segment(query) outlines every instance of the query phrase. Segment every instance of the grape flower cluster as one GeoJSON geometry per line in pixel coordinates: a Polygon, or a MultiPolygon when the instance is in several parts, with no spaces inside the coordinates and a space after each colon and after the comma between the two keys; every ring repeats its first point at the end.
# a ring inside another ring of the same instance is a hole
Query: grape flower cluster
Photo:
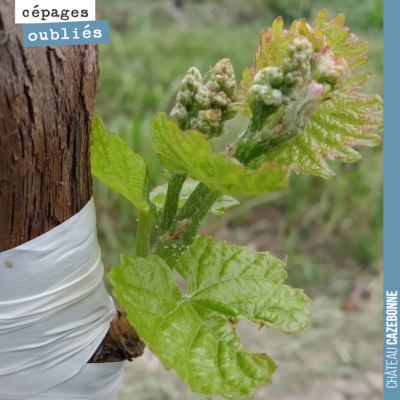
{"type": "Polygon", "coordinates": [[[200,131],[210,137],[220,136],[224,131],[225,122],[233,117],[236,114],[228,110],[228,105],[236,99],[236,81],[232,66],[228,59],[221,59],[211,71],[209,81],[203,85],[203,79],[198,69],[194,67],[190,68],[182,81],[176,100],[176,104],[171,112],[171,118],[174,119],[182,130],[188,130],[192,129],[200,131]]]}
{"type": "Polygon", "coordinates": [[[342,86],[348,72],[346,63],[341,55],[333,53],[327,46],[321,52],[315,53],[309,40],[305,38],[295,38],[292,43],[288,46],[287,55],[279,67],[272,66],[263,68],[255,75],[253,83],[248,92],[248,100],[254,116],[260,114],[263,110],[270,114],[274,113],[280,106],[296,102],[309,117],[318,104],[317,100],[322,101],[330,92],[342,86]],[[311,103],[311,107],[307,107],[307,103],[311,103]]]}

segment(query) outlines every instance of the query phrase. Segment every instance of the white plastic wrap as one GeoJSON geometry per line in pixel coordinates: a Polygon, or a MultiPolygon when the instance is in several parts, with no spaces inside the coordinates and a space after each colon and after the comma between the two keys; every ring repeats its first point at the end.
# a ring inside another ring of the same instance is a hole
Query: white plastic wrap
{"type": "Polygon", "coordinates": [[[81,399],[116,400],[119,380],[124,363],[86,364],[107,332],[115,312],[113,301],[107,293],[103,281],[103,266],[97,240],[94,202],[92,198],[89,203],[77,214],[59,226],[39,237],[13,249],[0,253],[0,400],[41,399],[81,399]]]}
{"type": "Polygon", "coordinates": [[[79,372],[79,373],[69,380],[46,391],[29,398],[29,400],[68,400],[73,399],[96,400],[116,400],[122,376],[123,368],[125,362],[118,362],[114,363],[92,364],[86,364],[79,372]]]}

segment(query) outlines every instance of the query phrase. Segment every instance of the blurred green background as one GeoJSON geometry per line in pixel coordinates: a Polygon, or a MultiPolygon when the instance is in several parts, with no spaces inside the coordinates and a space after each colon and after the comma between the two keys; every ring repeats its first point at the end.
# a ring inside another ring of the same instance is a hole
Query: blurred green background
{"type": "MultiPolygon", "coordinates": [[[[329,162],[338,176],[329,181],[314,177],[292,174],[290,187],[283,191],[255,198],[238,198],[242,205],[229,210],[222,218],[209,217],[201,232],[245,246],[251,251],[269,251],[281,258],[288,256],[288,284],[303,288],[313,300],[311,329],[303,335],[288,337],[280,333],[240,323],[237,329],[249,350],[268,352],[280,366],[273,384],[258,391],[254,399],[294,400],[307,399],[341,400],[354,399],[380,399],[382,395],[381,362],[382,184],[382,146],[370,149],[359,149],[363,157],[359,163],[346,165],[329,162]]],[[[148,162],[153,188],[166,182],[162,167],[151,147],[149,124],[152,116],[161,111],[168,113],[172,108],[180,81],[189,67],[196,66],[203,74],[220,59],[226,57],[232,62],[239,83],[244,66],[251,66],[261,30],[268,28],[275,17],[282,15],[287,29],[293,19],[306,18],[310,23],[318,9],[328,8],[331,18],[344,11],[347,15],[347,24],[360,39],[370,43],[368,70],[374,73],[363,90],[382,95],[383,45],[382,41],[383,11],[382,0],[240,0],[177,0],[173,1],[97,0],[97,19],[109,19],[111,43],[100,46],[100,77],[97,99],[97,110],[109,129],[122,137],[148,162]]],[[[133,252],[137,217],[129,202],[96,180],[95,189],[99,234],[106,270],[119,261],[119,253],[133,252]]],[[[148,350],[144,357],[130,364],[126,369],[119,399],[152,400],[177,400],[196,399],[172,372],[166,372],[148,350]]],[[[227,140],[232,138],[245,127],[246,119],[237,117],[228,124],[227,140]]]]}

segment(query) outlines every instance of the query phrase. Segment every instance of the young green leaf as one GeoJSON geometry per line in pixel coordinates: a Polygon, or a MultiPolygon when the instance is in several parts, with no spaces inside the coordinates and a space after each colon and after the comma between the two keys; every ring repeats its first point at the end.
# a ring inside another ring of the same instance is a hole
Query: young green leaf
{"type": "Polygon", "coordinates": [[[175,369],[183,381],[187,382],[192,390],[204,396],[221,395],[228,398],[233,397],[245,398],[251,396],[256,388],[269,382],[277,366],[266,354],[251,354],[242,346],[233,326],[241,319],[247,319],[254,322],[271,326],[285,333],[297,333],[308,329],[309,306],[310,300],[302,291],[281,284],[287,275],[282,262],[266,253],[249,254],[240,246],[227,246],[225,242],[214,242],[211,237],[203,236],[196,240],[191,249],[182,256],[177,266],[178,271],[188,284],[188,292],[182,297],[172,271],[159,256],[150,256],[145,259],[126,255],[122,256],[122,265],[113,268],[109,278],[114,288],[114,294],[127,312],[130,323],[136,328],[141,337],[167,368],[175,369]]]}
{"type": "Polygon", "coordinates": [[[149,186],[148,167],[141,156],[133,152],[121,138],[114,134],[109,134],[100,118],[95,113],[91,138],[92,144],[90,149],[91,153],[91,162],[92,174],[107,184],[112,189],[120,193],[133,203],[140,211],[149,207],[148,198],[149,186]]]}
{"type": "Polygon", "coordinates": [[[309,120],[303,133],[293,140],[270,152],[255,159],[250,166],[254,168],[261,163],[268,161],[288,162],[291,169],[307,174],[313,174],[328,179],[335,175],[324,159],[324,156],[330,159],[349,163],[358,161],[362,156],[351,146],[374,146],[380,143],[380,136],[372,132],[382,130],[382,99],[377,95],[369,95],[343,90],[333,94],[332,99],[321,104],[309,120]]]}
{"type": "Polygon", "coordinates": [[[283,189],[287,184],[287,168],[276,163],[262,163],[257,170],[249,170],[235,159],[228,156],[228,152],[215,154],[210,143],[204,135],[196,131],[181,131],[176,123],[168,120],[164,114],[160,113],[158,118],[153,118],[151,126],[154,145],[153,145],[165,167],[172,173],[187,173],[191,178],[202,182],[212,190],[220,194],[255,195],[283,189]]]}
{"type": "Polygon", "coordinates": [[[288,31],[283,29],[283,21],[282,17],[279,17],[274,20],[271,28],[269,28],[267,32],[263,31],[261,32],[259,44],[259,50],[255,52],[254,62],[254,66],[251,68],[246,67],[243,72],[243,78],[241,82],[241,85],[245,93],[251,87],[254,77],[258,71],[268,66],[280,66],[287,53],[287,49],[290,43],[289,42],[288,31]]]}
{"type": "MultiPolygon", "coordinates": [[[[329,15],[327,10],[321,10],[316,16],[313,22],[312,29],[325,37],[326,44],[331,47],[333,52],[341,53],[347,63],[350,73],[350,77],[356,78],[367,77],[369,73],[356,73],[357,70],[365,66],[368,60],[364,54],[369,50],[369,44],[365,42],[358,42],[358,38],[351,32],[349,28],[345,27],[345,22],[346,18],[345,14],[341,14],[332,20],[329,20],[329,15]]],[[[350,80],[346,86],[348,87],[353,87],[353,80],[350,80]]]]}
{"type": "MultiPolygon", "coordinates": [[[[211,208],[210,212],[217,216],[223,215],[225,211],[229,208],[240,204],[236,199],[228,195],[224,195],[218,198],[211,208]]],[[[165,203],[167,190],[167,186],[163,186],[158,188],[151,192],[149,197],[154,205],[156,210],[157,216],[161,215],[165,203]]],[[[182,208],[186,201],[194,190],[198,184],[198,182],[185,182],[180,193],[179,200],[178,209],[182,208]]]]}

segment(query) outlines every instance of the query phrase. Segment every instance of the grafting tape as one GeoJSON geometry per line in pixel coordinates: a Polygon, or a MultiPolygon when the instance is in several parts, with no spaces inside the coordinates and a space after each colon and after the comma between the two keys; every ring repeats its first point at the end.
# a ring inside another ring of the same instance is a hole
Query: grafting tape
{"type": "Polygon", "coordinates": [[[87,205],[77,214],[59,226],[39,237],[13,249],[0,253],[0,400],[41,399],[82,399],[111,400],[116,399],[119,381],[124,363],[98,364],[86,364],[109,330],[110,322],[115,314],[115,308],[103,282],[103,266],[97,240],[94,202],[92,198],[87,205]]]}

